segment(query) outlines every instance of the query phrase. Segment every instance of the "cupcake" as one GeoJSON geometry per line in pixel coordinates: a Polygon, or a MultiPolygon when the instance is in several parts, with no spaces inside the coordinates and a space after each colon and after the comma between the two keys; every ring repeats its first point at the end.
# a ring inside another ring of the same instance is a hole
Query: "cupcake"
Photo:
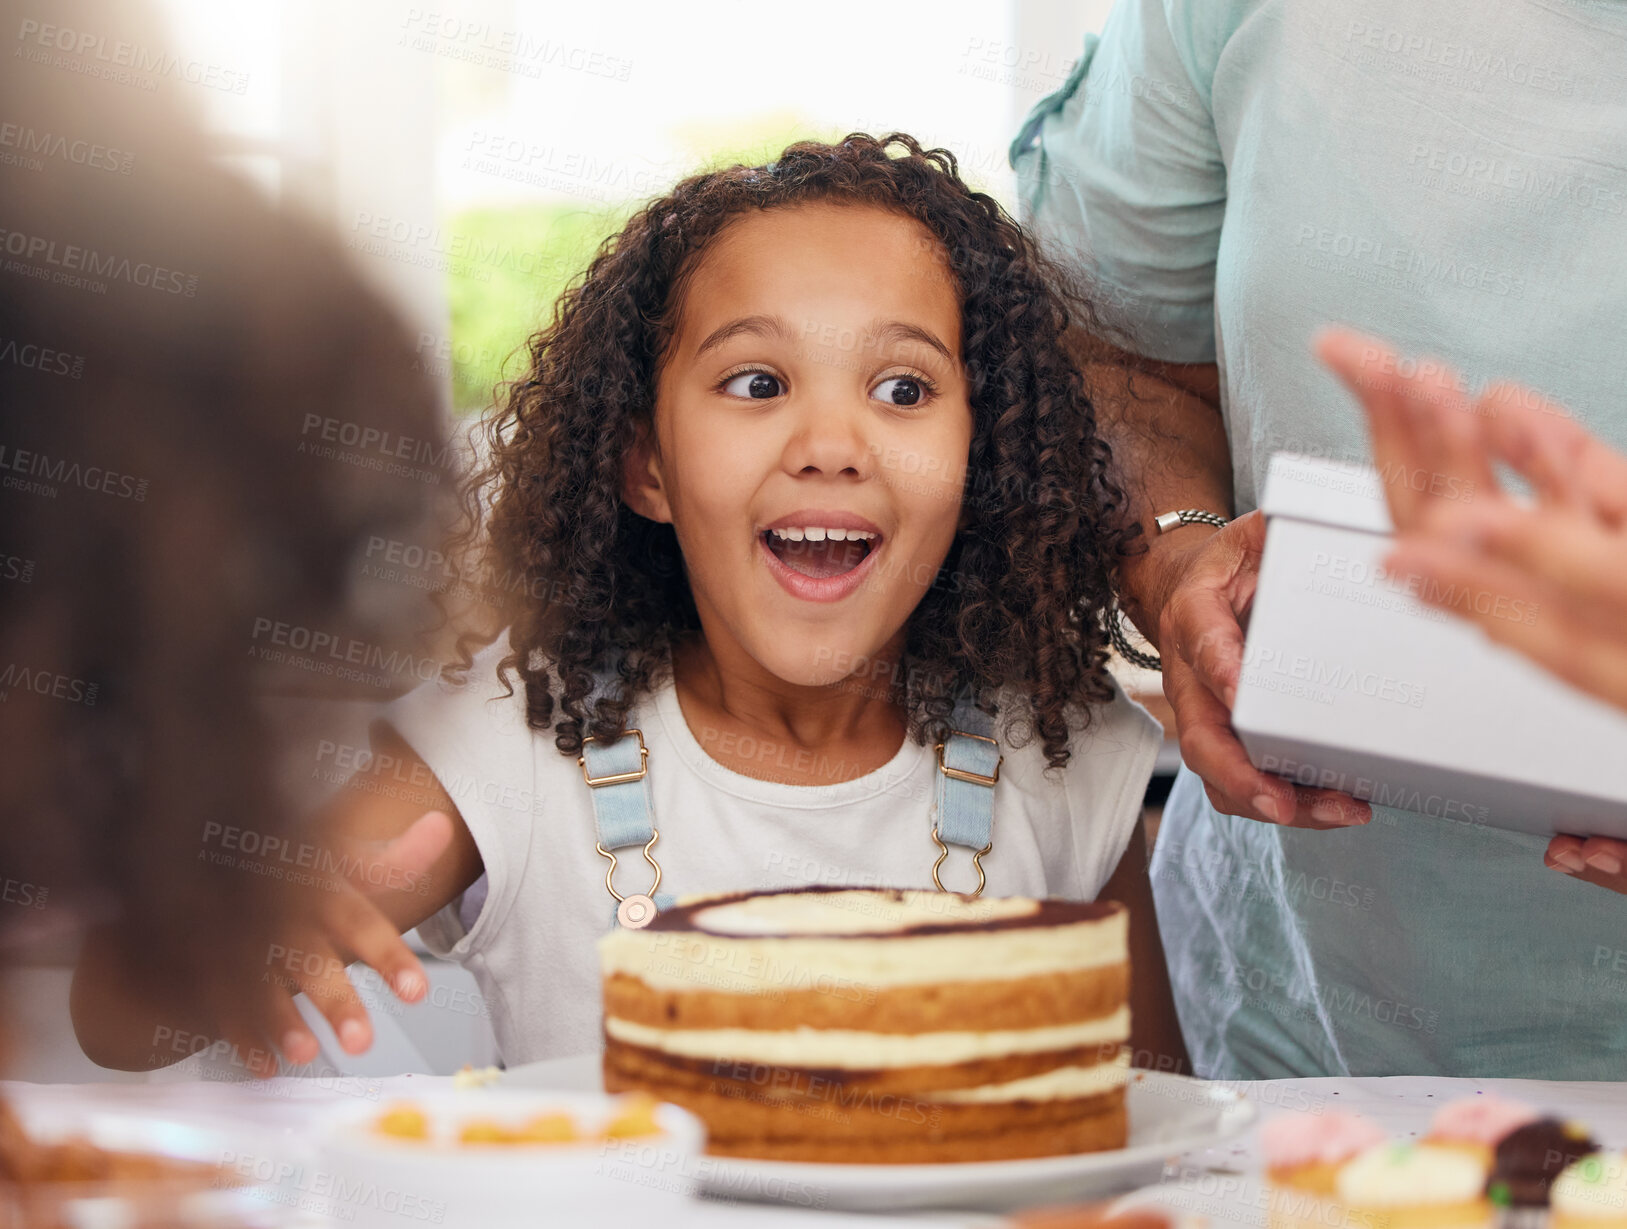
{"type": "Polygon", "coordinates": [[[1427,1144],[1383,1144],[1367,1150],[1339,1170],[1335,1193],[1355,1223],[1381,1226],[1385,1229],[1489,1229],[1493,1221],[1493,1208],[1484,1195],[1486,1168],[1464,1150],[1427,1144]]]}
{"type": "Polygon", "coordinates": [[[1366,1120],[1349,1113],[1333,1112],[1321,1115],[1287,1114],[1268,1120],[1261,1129],[1261,1144],[1270,1188],[1269,1229],[1317,1229],[1340,1224],[1344,1216],[1333,1198],[1336,1173],[1346,1161],[1384,1139],[1384,1132],[1366,1120]]]}
{"type": "Polygon", "coordinates": [[[1512,1131],[1537,1119],[1538,1113],[1528,1105],[1489,1094],[1485,1094],[1449,1102],[1438,1111],[1423,1142],[1427,1144],[1466,1151],[1488,1168],[1492,1165],[1494,1152],[1500,1141],[1512,1131]]]}
{"type": "Polygon", "coordinates": [[[1348,1160],[1386,1139],[1384,1133],[1369,1121],[1353,1114],[1335,1111],[1320,1115],[1284,1114],[1268,1120],[1261,1128],[1260,1140],[1268,1178],[1274,1185],[1285,1189],[1321,1195],[1334,1194],[1336,1173],[1348,1160]]]}
{"type": "Polygon", "coordinates": [[[1512,1216],[1510,1227],[1539,1224],[1550,1203],[1550,1192],[1560,1174],[1574,1163],[1596,1151],[1597,1145],[1581,1125],[1552,1118],[1542,1118],[1514,1129],[1497,1144],[1487,1192],[1493,1203],[1517,1213],[1534,1211],[1536,1215],[1512,1216]]]}
{"type": "Polygon", "coordinates": [[[1589,1155],[1567,1167],[1555,1182],[1551,1191],[1552,1229],[1627,1229],[1627,1156],[1619,1151],[1589,1155]]]}

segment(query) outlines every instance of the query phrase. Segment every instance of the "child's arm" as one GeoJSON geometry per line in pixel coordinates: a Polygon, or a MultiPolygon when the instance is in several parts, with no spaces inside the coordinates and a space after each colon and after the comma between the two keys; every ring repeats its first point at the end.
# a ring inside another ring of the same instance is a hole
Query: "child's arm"
{"type": "Polygon", "coordinates": [[[479,877],[483,869],[477,847],[451,798],[408,745],[386,725],[374,734],[370,769],[355,774],[309,831],[294,838],[313,882],[296,886],[284,930],[263,952],[248,952],[240,968],[219,970],[185,1003],[158,1001],[136,978],[120,955],[122,935],[106,930],[88,936],[74,977],[70,1008],[77,1038],[87,1056],[104,1067],[141,1071],[172,1064],[203,1047],[224,1058],[230,1043],[253,1074],[275,1074],[277,1052],[295,1064],[315,1059],[319,1046],[293,1004],[293,994],[303,990],[333,1027],[345,1051],[359,1054],[373,1042],[367,1012],[344,970],[355,959],[374,968],[402,1000],[414,1003],[427,991],[427,977],[400,935],[449,903],[479,877]],[[396,784],[404,778],[415,784],[405,793],[396,784]]]}
{"type": "Polygon", "coordinates": [[[1157,925],[1151,889],[1144,824],[1138,821],[1118,866],[1099,894],[1099,899],[1123,903],[1129,911],[1129,938],[1131,973],[1132,1059],[1133,1066],[1165,1071],[1190,1072],[1190,1062],[1178,1022],[1164,952],[1157,925]]]}

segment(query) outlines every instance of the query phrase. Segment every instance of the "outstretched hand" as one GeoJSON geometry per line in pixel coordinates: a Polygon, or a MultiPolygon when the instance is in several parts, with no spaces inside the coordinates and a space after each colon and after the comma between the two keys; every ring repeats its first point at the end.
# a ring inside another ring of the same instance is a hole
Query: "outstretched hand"
{"type": "MultiPolygon", "coordinates": [[[[1324,332],[1314,344],[1318,355],[1349,387],[1365,410],[1398,541],[1385,566],[1393,574],[1422,578],[1419,598],[1476,623],[1491,640],[1510,646],[1576,687],[1627,709],[1627,460],[1581,427],[1564,407],[1521,385],[1500,382],[1471,398],[1455,371],[1440,361],[1406,359],[1378,339],[1341,329],[1324,332]],[[1500,462],[1525,478],[1533,498],[1519,500],[1500,484],[1495,468],[1500,462]],[[1474,601],[1451,600],[1465,593],[1477,595],[1474,601]]],[[[1598,885],[1627,893],[1627,844],[1609,839],[1560,836],[1548,846],[1546,865],[1598,885]]]]}
{"type": "Polygon", "coordinates": [[[259,1054],[249,1067],[259,1076],[276,1074],[275,1052],[294,1065],[310,1062],[320,1053],[319,1043],[293,1004],[294,995],[303,991],[332,1027],[342,1048],[350,1054],[365,1052],[374,1040],[368,1012],[345,968],[356,960],[375,970],[402,1002],[417,1003],[429,989],[426,972],[382,907],[392,895],[421,893],[428,869],[453,840],[453,820],[442,811],[430,811],[389,842],[342,841],[330,848],[310,882],[297,888],[285,933],[269,946],[252,995],[226,1012],[222,1033],[243,1054],[259,1054]]]}

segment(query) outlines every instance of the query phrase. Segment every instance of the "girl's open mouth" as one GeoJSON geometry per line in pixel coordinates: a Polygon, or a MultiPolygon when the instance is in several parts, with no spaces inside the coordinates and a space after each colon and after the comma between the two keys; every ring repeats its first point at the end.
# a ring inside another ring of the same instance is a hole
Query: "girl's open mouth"
{"type": "Polygon", "coordinates": [[[814,579],[824,579],[849,573],[859,566],[879,544],[881,535],[865,531],[807,527],[764,530],[762,537],[768,550],[789,569],[814,579]]]}

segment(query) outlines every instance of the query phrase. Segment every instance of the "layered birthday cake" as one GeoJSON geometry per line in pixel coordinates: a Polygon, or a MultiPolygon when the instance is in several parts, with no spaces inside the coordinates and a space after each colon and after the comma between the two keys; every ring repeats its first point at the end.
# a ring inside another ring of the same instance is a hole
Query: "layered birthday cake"
{"type": "Polygon", "coordinates": [[[930,891],[812,888],[691,899],[659,914],[646,930],[618,929],[601,940],[607,1091],[643,1090],[696,1112],[709,1126],[709,1150],[720,1155],[823,1162],[906,1163],[1012,1159],[1124,1147],[1129,1036],[1127,915],[1119,904],[968,896],[930,891]]]}

